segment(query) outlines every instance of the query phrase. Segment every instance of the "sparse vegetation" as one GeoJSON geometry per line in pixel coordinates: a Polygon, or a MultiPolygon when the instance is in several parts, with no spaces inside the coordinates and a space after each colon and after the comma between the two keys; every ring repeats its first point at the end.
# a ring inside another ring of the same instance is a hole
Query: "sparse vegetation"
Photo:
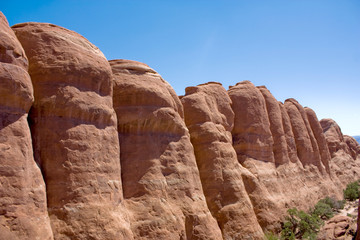
{"type": "Polygon", "coordinates": [[[287,211],[289,215],[286,217],[286,221],[283,224],[283,229],[281,233],[281,238],[286,240],[305,239],[316,239],[317,232],[318,232],[322,224],[322,219],[318,216],[313,214],[309,214],[301,210],[297,210],[296,208],[292,208],[287,211]]]}
{"type": "Polygon", "coordinates": [[[314,207],[314,209],[310,210],[311,214],[314,215],[318,216],[322,219],[325,220],[329,219],[334,216],[335,212],[338,212],[338,210],[343,209],[346,201],[344,200],[342,200],[338,201],[333,198],[327,197],[326,198],[319,200],[319,201],[314,207]]]}
{"type": "Polygon", "coordinates": [[[346,199],[352,201],[353,201],[359,198],[359,183],[358,181],[354,181],[356,182],[349,183],[343,193],[344,193],[344,199],[346,199]]]}
{"type": "MultiPolygon", "coordinates": [[[[288,240],[303,239],[310,239],[308,240],[316,239],[318,233],[323,223],[323,220],[327,220],[334,216],[334,213],[340,209],[344,209],[345,200],[339,201],[329,197],[325,197],[327,198],[322,199],[315,205],[313,209],[310,209],[308,213],[297,209],[296,208],[288,209],[288,215],[282,225],[281,237],[280,239],[288,240]]],[[[269,239],[277,239],[275,238],[266,238],[269,239]]]]}

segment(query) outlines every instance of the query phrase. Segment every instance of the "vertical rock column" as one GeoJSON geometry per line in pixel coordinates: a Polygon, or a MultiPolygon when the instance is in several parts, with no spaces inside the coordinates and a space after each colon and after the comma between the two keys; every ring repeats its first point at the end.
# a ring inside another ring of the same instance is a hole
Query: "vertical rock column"
{"type": "Polygon", "coordinates": [[[260,226],[264,229],[274,227],[280,220],[280,210],[277,202],[269,192],[264,184],[259,179],[264,177],[276,175],[274,154],[273,153],[273,147],[274,141],[271,133],[269,120],[265,100],[261,92],[250,81],[244,81],[238,83],[229,89],[228,93],[232,101],[232,108],[235,114],[234,121],[234,126],[232,131],[233,141],[233,146],[237,154],[238,161],[250,171],[243,171],[242,176],[246,190],[254,207],[255,212],[260,226]]]}
{"type": "Polygon", "coordinates": [[[122,180],[126,204],[132,215],[131,221],[135,239],[222,239],[221,232],[215,220],[207,207],[200,180],[193,149],[188,131],[183,120],[183,109],[179,99],[169,84],[160,77],[153,69],[142,63],[125,60],[110,60],[114,76],[114,105],[118,118],[118,127],[121,150],[122,180]]]}
{"type": "Polygon", "coordinates": [[[250,200],[245,189],[242,179],[242,166],[238,163],[235,150],[233,148],[231,131],[233,127],[234,114],[231,108],[231,101],[225,89],[219,83],[210,83],[186,88],[186,94],[181,100],[184,107],[185,122],[189,129],[192,143],[194,147],[196,159],[198,166],[206,199],[210,210],[218,222],[223,234],[224,239],[263,239],[263,234],[258,222],[250,200]]]}
{"type": "Polygon", "coordinates": [[[0,240],[15,239],[53,239],[50,223],[47,212],[46,203],[45,185],[40,170],[34,161],[33,154],[30,131],[27,120],[28,112],[34,100],[33,93],[33,89],[30,78],[27,71],[28,66],[28,62],[23,49],[10,27],[4,15],[0,11],[0,240]]]}
{"type": "Polygon", "coordinates": [[[298,157],[304,166],[311,164],[318,167],[319,171],[323,172],[324,168],[321,162],[320,157],[319,149],[315,138],[307,118],[304,108],[294,99],[287,99],[284,104],[290,119],[293,131],[295,137],[296,145],[298,153],[298,157]]]}
{"type": "Polygon", "coordinates": [[[289,162],[289,154],[288,156],[286,137],[283,126],[281,110],[277,100],[275,98],[265,86],[260,86],[258,88],[262,94],[265,100],[268,116],[269,116],[270,128],[274,142],[273,149],[276,166],[289,162]]]}
{"type": "Polygon", "coordinates": [[[119,146],[116,124],[116,114],[112,107],[112,75],[110,66],[101,51],[80,35],[69,30],[51,24],[33,23],[25,23],[13,26],[14,31],[22,44],[29,59],[29,71],[34,88],[35,100],[30,116],[36,161],[41,165],[46,184],[48,204],[48,209],[55,238],[60,239],[131,239],[131,235],[121,207],[122,195],[122,187],[120,175],[119,146]]]}
{"type": "Polygon", "coordinates": [[[312,130],[317,141],[320,153],[321,161],[325,167],[326,171],[329,175],[330,169],[329,162],[331,158],[330,154],[324,134],[321,126],[316,114],[311,108],[305,107],[305,111],[312,130]]]}
{"type": "Polygon", "coordinates": [[[292,128],[291,121],[288,114],[286,109],[283,103],[279,102],[278,101],[281,112],[283,127],[286,140],[287,144],[287,149],[289,160],[294,163],[298,162],[299,160],[298,154],[297,151],[296,142],[294,136],[294,134],[292,128]]]}
{"type": "Polygon", "coordinates": [[[241,163],[249,158],[267,162],[274,162],[273,146],[274,142],[270,129],[270,123],[268,117],[265,100],[259,89],[258,89],[249,81],[244,81],[236,84],[236,86],[230,87],[228,92],[233,104],[232,106],[235,113],[234,127],[232,132],[233,138],[233,144],[237,153],[238,159],[241,163]]]}

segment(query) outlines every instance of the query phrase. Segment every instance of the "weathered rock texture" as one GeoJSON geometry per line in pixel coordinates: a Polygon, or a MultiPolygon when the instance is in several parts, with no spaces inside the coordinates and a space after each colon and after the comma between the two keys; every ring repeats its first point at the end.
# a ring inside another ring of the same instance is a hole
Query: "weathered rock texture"
{"type": "Polygon", "coordinates": [[[337,191],[329,175],[323,173],[324,168],[321,162],[317,142],[309,123],[305,111],[299,103],[292,99],[286,101],[285,106],[277,101],[265,87],[256,87],[248,81],[244,81],[229,89],[229,95],[232,101],[232,107],[235,113],[234,126],[232,131],[234,148],[237,153],[238,161],[249,171],[249,175],[256,179],[257,184],[250,188],[251,184],[245,180],[244,182],[259,222],[263,229],[270,229],[277,228],[276,222],[280,221],[286,210],[291,206],[306,209],[308,205],[315,204],[319,198],[330,195],[341,196],[341,192],[337,191]]]}
{"type": "Polygon", "coordinates": [[[34,161],[33,154],[30,131],[27,121],[28,112],[34,99],[33,94],[33,89],[30,78],[27,72],[28,64],[28,60],[22,47],[4,16],[0,11],[0,240],[17,239],[52,239],[52,232],[50,226],[50,222],[47,213],[46,202],[45,185],[40,170],[34,161]]]}
{"type": "Polygon", "coordinates": [[[227,91],[217,82],[186,88],[186,96],[179,98],[169,84],[155,71],[145,64],[127,60],[114,60],[109,63],[99,49],[77,33],[51,24],[31,23],[17,24],[10,29],[4,16],[0,15],[0,232],[0,239],[188,239],[261,239],[264,232],[278,230],[288,208],[296,207],[306,211],[321,198],[328,196],[340,198],[346,184],[360,178],[360,146],[353,138],[342,134],[339,126],[331,119],[318,120],[314,111],[302,107],[294,98],[279,103],[265,86],[255,87],[249,80],[238,83],[227,91]]]}
{"type": "Polygon", "coordinates": [[[331,119],[322,119],[320,123],[323,129],[324,135],[326,139],[329,150],[332,158],[330,162],[330,167],[331,171],[341,182],[343,186],[350,182],[360,179],[360,156],[359,152],[360,146],[355,139],[347,135],[343,135],[341,129],[335,121],[331,119]]]}
{"type": "Polygon", "coordinates": [[[131,227],[136,239],[222,239],[220,230],[215,220],[208,209],[205,200],[196,163],[193,149],[188,131],[183,120],[183,108],[179,99],[169,84],[162,79],[160,75],[146,65],[138,62],[123,60],[110,61],[114,75],[114,105],[118,118],[118,127],[121,150],[121,159],[123,186],[126,205],[131,213],[131,227]]]}
{"type": "Polygon", "coordinates": [[[321,161],[325,168],[327,173],[330,173],[330,169],[329,162],[331,157],[330,154],[323,131],[323,130],[315,113],[312,109],[307,107],[305,110],[310,125],[315,137],[318,144],[319,149],[320,153],[321,161]]]}
{"type": "Polygon", "coordinates": [[[270,122],[267,114],[266,103],[262,94],[250,81],[244,81],[239,83],[235,86],[230,88],[229,95],[233,103],[233,109],[235,113],[234,127],[232,131],[233,139],[233,144],[238,156],[238,160],[242,163],[248,158],[260,160],[266,162],[274,162],[273,146],[274,142],[270,128],[270,122]]]}
{"type": "Polygon", "coordinates": [[[191,135],[191,141],[195,150],[195,154],[205,195],[209,208],[213,215],[217,220],[223,234],[224,239],[263,239],[263,233],[258,222],[251,202],[248,196],[243,183],[242,178],[243,167],[238,163],[235,150],[232,146],[232,138],[231,131],[233,127],[234,114],[231,108],[231,101],[225,89],[218,83],[210,83],[193,87],[186,88],[186,94],[181,100],[184,106],[185,120],[191,135]]]}
{"type": "Polygon", "coordinates": [[[307,115],[303,107],[294,99],[287,99],[285,102],[285,108],[286,108],[291,121],[292,128],[294,133],[295,139],[296,144],[299,155],[300,160],[304,166],[310,164],[314,165],[318,167],[321,172],[324,167],[321,162],[319,148],[316,140],[307,117],[307,115]]]}
{"type": "Polygon", "coordinates": [[[319,240],[349,240],[353,239],[353,236],[356,231],[356,224],[354,223],[353,222],[352,218],[347,216],[337,215],[329,220],[325,223],[317,237],[318,237],[319,240]]]}
{"type": "Polygon", "coordinates": [[[51,221],[51,225],[56,239],[130,239],[131,235],[125,219],[122,207],[122,187],[120,175],[119,146],[116,124],[116,114],[112,107],[112,74],[110,66],[100,50],[78,34],[63,28],[51,24],[31,23],[26,23],[12,26],[29,59],[29,71],[34,88],[35,100],[31,110],[30,117],[35,157],[42,170],[46,184],[48,211],[51,221]]]}

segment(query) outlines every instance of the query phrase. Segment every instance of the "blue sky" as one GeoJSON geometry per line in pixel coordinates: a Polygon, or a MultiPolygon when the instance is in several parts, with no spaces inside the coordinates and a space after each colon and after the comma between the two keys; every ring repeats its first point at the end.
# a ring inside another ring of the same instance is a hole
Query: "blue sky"
{"type": "Polygon", "coordinates": [[[296,99],[304,106],[308,106],[314,109],[319,118],[333,118],[341,127],[344,134],[360,136],[360,1],[356,0],[210,0],[139,0],[99,1],[91,0],[19,1],[2,1],[0,8],[11,25],[22,22],[32,21],[53,23],[80,33],[101,49],[108,59],[129,59],[144,62],[160,73],[173,87],[178,94],[182,95],[186,87],[210,81],[221,82],[225,88],[243,80],[250,80],[256,85],[265,85],[280,102],[291,97],[296,99]]]}

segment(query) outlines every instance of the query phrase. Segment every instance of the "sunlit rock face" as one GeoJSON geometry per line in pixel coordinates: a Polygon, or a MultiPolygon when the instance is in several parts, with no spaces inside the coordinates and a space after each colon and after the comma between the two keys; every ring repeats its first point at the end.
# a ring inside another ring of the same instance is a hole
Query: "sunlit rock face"
{"type": "Polygon", "coordinates": [[[170,85],[155,71],[145,64],[128,60],[107,60],[100,50],[79,34],[55,25],[44,23],[22,23],[10,28],[4,16],[0,15],[0,239],[115,239],[176,239],[180,240],[207,239],[262,239],[266,231],[279,231],[289,208],[308,210],[320,199],[329,196],[340,199],[346,184],[360,178],[360,147],[354,138],[342,134],[339,126],[331,119],[318,120],[314,111],[293,99],[279,103],[265,86],[256,87],[249,81],[240,82],[226,91],[221,84],[212,82],[187,88],[185,96],[178,97],[170,85]]]}
{"type": "Polygon", "coordinates": [[[128,224],[125,219],[122,204],[122,190],[119,155],[119,145],[116,124],[116,115],[112,105],[112,74],[110,66],[101,51],[80,35],[71,31],[51,24],[39,23],[25,23],[12,26],[29,59],[29,71],[34,88],[35,100],[30,113],[30,119],[35,159],[41,167],[46,184],[48,211],[51,221],[51,225],[56,239],[131,239],[131,234],[128,224]]]}
{"type": "Polygon", "coordinates": [[[14,33],[9,26],[5,17],[0,11],[0,239],[53,239],[49,219],[47,214],[45,185],[40,170],[34,161],[30,130],[27,121],[28,112],[34,100],[33,89],[28,71],[28,60],[22,47],[14,33]]]}
{"type": "Polygon", "coordinates": [[[263,233],[258,222],[251,202],[247,194],[242,178],[242,173],[244,170],[237,160],[236,153],[232,145],[232,138],[231,131],[233,127],[234,114],[231,108],[231,100],[227,94],[226,90],[218,83],[210,83],[193,87],[186,88],[186,94],[181,100],[184,106],[185,122],[190,132],[191,137],[191,141],[194,147],[196,159],[199,170],[204,192],[210,211],[217,220],[223,234],[224,239],[263,239],[263,233]]]}
{"type": "Polygon", "coordinates": [[[360,178],[360,156],[359,152],[360,146],[353,137],[343,135],[341,130],[338,124],[334,120],[330,119],[321,119],[320,122],[331,156],[330,165],[331,173],[335,175],[341,182],[344,188],[348,183],[360,178]]]}
{"type": "Polygon", "coordinates": [[[321,161],[325,168],[327,173],[330,173],[330,169],[329,162],[331,158],[328,146],[327,145],[324,133],[316,114],[311,108],[305,107],[307,108],[304,108],[307,115],[308,120],[312,130],[315,138],[318,144],[319,151],[320,153],[321,161]]]}
{"type": "Polygon", "coordinates": [[[223,239],[218,225],[208,209],[202,187],[193,149],[188,131],[183,120],[183,108],[179,99],[169,84],[151,68],[144,64],[137,62],[125,60],[112,60],[110,62],[114,75],[114,105],[118,118],[118,128],[120,141],[122,174],[124,194],[127,208],[131,213],[131,228],[136,239],[223,239]]]}
{"type": "Polygon", "coordinates": [[[319,149],[318,144],[316,140],[307,117],[306,113],[303,107],[294,99],[287,99],[284,104],[290,118],[291,123],[295,139],[297,149],[299,158],[301,162],[304,166],[311,164],[317,166],[321,172],[324,168],[321,162],[319,149]]]}
{"type": "Polygon", "coordinates": [[[235,113],[234,127],[232,131],[233,139],[233,144],[238,156],[239,162],[244,162],[248,157],[266,162],[274,162],[273,145],[274,143],[270,128],[270,124],[267,112],[265,100],[259,89],[258,89],[249,81],[243,81],[230,88],[228,93],[233,103],[232,107],[235,113]]]}
{"type": "Polygon", "coordinates": [[[282,115],[280,107],[277,100],[275,98],[265,86],[258,87],[264,98],[269,119],[270,124],[270,128],[272,135],[274,141],[273,148],[274,157],[276,165],[284,164],[289,162],[289,156],[285,132],[284,129],[282,115]]]}

